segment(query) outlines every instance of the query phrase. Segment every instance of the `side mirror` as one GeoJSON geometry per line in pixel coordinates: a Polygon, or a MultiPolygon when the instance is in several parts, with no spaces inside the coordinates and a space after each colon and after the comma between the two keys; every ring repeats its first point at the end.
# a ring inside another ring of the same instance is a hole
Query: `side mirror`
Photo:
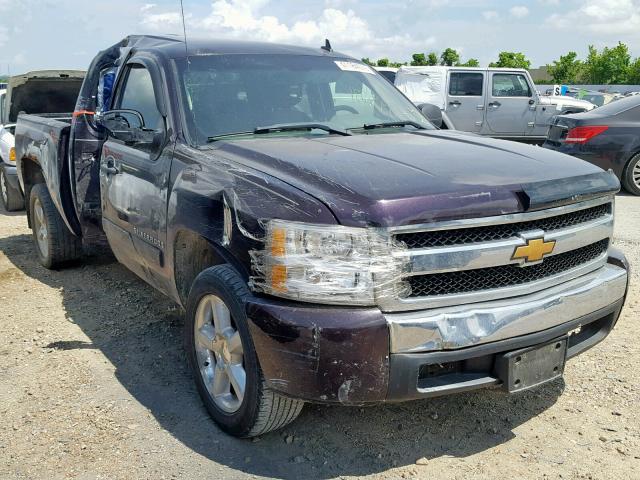
{"type": "Polygon", "coordinates": [[[110,136],[126,143],[133,143],[140,140],[140,136],[144,131],[144,120],[142,116],[139,112],[132,110],[112,110],[106,112],[96,119],[97,123],[104,128],[110,136]]]}
{"type": "Polygon", "coordinates": [[[418,105],[418,107],[427,120],[431,123],[437,128],[441,128],[443,123],[442,112],[438,106],[427,103],[418,105]]]}

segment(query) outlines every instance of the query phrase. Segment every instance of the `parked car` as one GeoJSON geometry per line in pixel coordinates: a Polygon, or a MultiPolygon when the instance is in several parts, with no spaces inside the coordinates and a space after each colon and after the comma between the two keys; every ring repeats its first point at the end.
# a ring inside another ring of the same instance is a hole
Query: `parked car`
{"type": "Polygon", "coordinates": [[[630,96],[598,108],[590,112],[578,114],[557,116],[553,121],[544,147],[581,158],[606,170],[611,169],[621,181],[626,191],[640,196],[640,96],[630,96]]]}
{"type": "Polygon", "coordinates": [[[460,130],[497,138],[502,138],[540,144],[544,141],[552,117],[558,114],[582,112],[596,108],[591,103],[566,97],[555,97],[541,96],[537,91],[528,71],[523,69],[428,66],[424,67],[402,67],[398,70],[394,84],[416,105],[433,104],[439,107],[443,112],[443,128],[460,130]]]}
{"type": "Polygon", "coordinates": [[[619,93],[609,93],[589,90],[574,88],[568,88],[566,95],[578,99],[590,102],[599,107],[617,100],[624,97],[619,93]]]}
{"type": "Polygon", "coordinates": [[[627,261],[612,245],[614,196],[620,185],[614,175],[580,160],[536,147],[433,128],[414,105],[369,66],[333,50],[230,41],[189,41],[188,47],[174,37],[132,36],[100,53],[92,63],[73,114],[63,120],[20,114],[15,134],[19,177],[29,200],[29,219],[38,256],[44,267],[55,268],[79,257],[82,245],[106,238],[119,261],[186,309],[185,343],[196,386],[208,411],[223,430],[237,436],[255,436],[281,427],[295,419],[305,402],[357,405],[425,398],[496,385],[515,393],[561,377],[566,361],[602,340],[615,325],[627,291],[627,261]],[[358,93],[349,105],[342,104],[347,87],[358,93]]]}
{"type": "Polygon", "coordinates": [[[49,114],[55,117],[56,112],[64,112],[72,110],[84,77],[84,72],[65,70],[48,70],[44,71],[35,71],[9,78],[7,89],[0,100],[0,198],[6,210],[11,211],[24,209],[24,197],[17,176],[15,164],[14,136],[15,124],[19,112],[49,114]]]}

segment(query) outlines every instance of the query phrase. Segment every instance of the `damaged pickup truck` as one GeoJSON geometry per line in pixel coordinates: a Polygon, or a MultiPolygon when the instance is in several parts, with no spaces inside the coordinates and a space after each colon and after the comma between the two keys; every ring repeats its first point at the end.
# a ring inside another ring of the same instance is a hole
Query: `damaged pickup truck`
{"type": "Polygon", "coordinates": [[[186,309],[185,342],[198,390],[208,411],[222,429],[236,436],[255,436],[284,426],[298,415],[305,401],[357,405],[425,398],[484,387],[500,387],[514,393],[561,377],[566,361],[605,338],[617,321],[627,290],[627,260],[612,245],[614,197],[620,186],[615,176],[580,160],[543,149],[434,128],[401,93],[369,67],[326,46],[318,49],[228,41],[190,41],[187,47],[175,38],[132,36],[99,54],[91,65],[74,112],[66,120],[20,115],[16,133],[17,166],[29,204],[29,220],[41,264],[53,269],[81,256],[82,247],[106,239],[119,261],[186,309]]]}

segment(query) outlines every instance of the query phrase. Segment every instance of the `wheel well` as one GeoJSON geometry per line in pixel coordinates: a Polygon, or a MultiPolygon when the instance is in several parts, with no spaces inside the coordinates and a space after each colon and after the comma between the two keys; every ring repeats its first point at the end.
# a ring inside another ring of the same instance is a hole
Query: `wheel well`
{"type": "Polygon", "coordinates": [[[196,277],[204,270],[210,267],[221,264],[226,263],[225,261],[218,253],[208,240],[196,233],[189,231],[180,231],[176,237],[174,249],[174,274],[177,290],[182,304],[186,305],[187,300],[191,286],[196,277]]]}
{"type": "Polygon", "coordinates": [[[21,170],[24,186],[24,194],[27,217],[29,227],[31,227],[30,209],[29,205],[30,199],[30,192],[34,185],[41,183],[45,183],[45,181],[42,170],[39,164],[29,159],[22,159],[21,170]]]}

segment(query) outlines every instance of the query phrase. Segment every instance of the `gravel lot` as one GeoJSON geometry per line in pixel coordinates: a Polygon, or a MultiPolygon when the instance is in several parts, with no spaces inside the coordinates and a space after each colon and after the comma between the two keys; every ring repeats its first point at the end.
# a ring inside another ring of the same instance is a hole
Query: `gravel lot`
{"type": "Polygon", "coordinates": [[[37,264],[24,214],[0,214],[0,478],[160,479],[167,478],[275,478],[290,479],[367,477],[444,479],[473,478],[542,478],[619,479],[640,478],[640,262],[640,198],[620,195],[617,204],[616,243],[638,267],[633,271],[632,290],[620,322],[608,339],[567,365],[565,379],[529,393],[512,396],[488,390],[441,399],[362,409],[315,406],[307,406],[298,420],[286,428],[253,441],[237,440],[222,434],[208,417],[192,384],[182,350],[181,313],[174,305],[112,260],[92,259],[83,265],[57,272],[48,271],[37,264]]]}

